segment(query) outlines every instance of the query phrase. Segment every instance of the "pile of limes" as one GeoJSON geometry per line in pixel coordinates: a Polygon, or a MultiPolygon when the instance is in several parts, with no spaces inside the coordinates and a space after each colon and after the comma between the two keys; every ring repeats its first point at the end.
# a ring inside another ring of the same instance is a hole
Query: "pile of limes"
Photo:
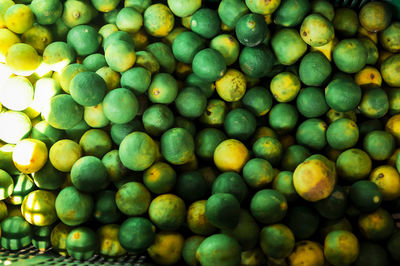
{"type": "Polygon", "coordinates": [[[400,27],[389,4],[377,1],[367,3],[359,10],[335,7],[329,0],[65,0],[0,0],[0,194],[1,248],[15,251],[31,244],[42,250],[51,247],[61,254],[85,261],[97,253],[107,257],[146,253],[155,264],[166,265],[179,264],[212,266],[255,265],[343,265],[382,266],[400,264],[400,235],[394,218],[400,209],[400,27]]]}

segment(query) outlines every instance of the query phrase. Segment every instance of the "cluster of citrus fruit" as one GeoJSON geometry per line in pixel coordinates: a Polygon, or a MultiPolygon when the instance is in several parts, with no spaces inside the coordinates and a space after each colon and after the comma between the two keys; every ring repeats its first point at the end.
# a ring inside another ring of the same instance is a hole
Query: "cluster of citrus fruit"
{"type": "Polygon", "coordinates": [[[400,235],[392,215],[400,211],[400,22],[396,21],[389,4],[377,1],[368,3],[358,10],[336,7],[328,0],[86,0],[0,0],[0,196],[1,246],[6,249],[17,250],[31,244],[40,249],[52,248],[61,254],[85,260],[97,253],[109,258],[146,252],[154,263],[165,265],[175,264],[232,266],[237,265],[393,265],[400,262],[400,235]]]}

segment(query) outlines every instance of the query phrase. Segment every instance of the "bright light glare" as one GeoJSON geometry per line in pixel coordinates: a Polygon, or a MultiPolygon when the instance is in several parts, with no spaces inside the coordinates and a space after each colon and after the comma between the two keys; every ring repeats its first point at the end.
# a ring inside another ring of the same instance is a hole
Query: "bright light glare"
{"type": "Polygon", "coordinates": [[[49,68],[54,71],[59,72],[68,65],[69,65],[70,61],[68,59],[64,59],[54,64],[49,65],[49,68]]]}
{"type": "Polygon", "coordinates": [[[34,74],[35,74],[40,78],[48,74],[51,74],[52,70],[52,67],[44,62],[42,61],[37,69],[35,70],[34,74]]]}
{"type": "Polygon", "coordinates": [[[11,70],[6,64],[2,63],[0,63],[0,88],[4,82],[13,74],[11,70]]]}

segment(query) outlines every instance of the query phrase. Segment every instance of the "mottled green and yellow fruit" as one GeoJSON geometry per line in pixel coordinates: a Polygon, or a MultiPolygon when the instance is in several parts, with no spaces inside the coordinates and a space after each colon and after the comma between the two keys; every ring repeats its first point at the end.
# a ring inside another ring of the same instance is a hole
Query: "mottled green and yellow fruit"
{"type": "Polygon", "coordinates": [[[143,19],[142,14],[133,8],[131,7],[124,7],[119,11],[117,16],[116,19],[116,25],[120,30],[133,34],[139,31],[143,24],[143,19]]]}
{"type": "Polygon", "coordinates": [[[313,241],[305,240],[296,243],[292,253],[288,256],[288,262],[290,266],[298,266],[302,265],[317,266],[321,266],[325,265],[325,260],[323,251],[323,247],[318,243],[313,241]]]}
{"type": "Polygon", "coordinates": [[[170,104],[174,101],[177,96],[178,92],[178,86],[177,82],[173,76],[169,74],[165,73],[158,73],[153,77],[148,90],[148,96],[150,101],[154,103],[170,104]]]}
{"type": "Polygon", "coordinates": [[[264,15],[268,15],[273,13],[279,6],[281,2],[281,0],[264,1],[262,0],[246,0],[246,4],[247,6],[252,12],[264,15]]]}
{"type": "Polygon", "coordinates": [[[309,160],[302,163],[296,168],[294,172],[293,179],[294,186],[298,194],[303,198],[308,201],[314,202],[328,197],[334,189],[335,181],[336,177],[332,170],[321,160],[313,159],[314,160],[309,160]]]}
{"type": "Polygon", "coordinates": [[[302,22],[304,18],[311,9],[310,1],[306,0],[286,0],[281,2],[278,8],[274,14],[274,23],[281,26],[286,27],[293,27],[298,25],[302,22]]]}
{"type": "Polygon", "coordinates": [[[289,28],[282,28],[275,32],[276,33],[272,36],[271,43],[272,48],[279,62],[284,65],[291,65],[297,62],[298,59],[305,53],[307,49],[307,45],[300,36],[297,30],[289,28]]]}
{"type": "Polygon", "coordinates": [[[206,203],[206,207],[205,214],[209,222],[214,226],[218,228],[228,230],[232,230],[238,225],[240,212],[240,204],[238,200],[237,200],[235,196],[229,193],[217,193],[209,197],[206,203]]]}
{"type": "Polygon", "coordinates": [[[189,206],[186,220],[189,228],[193,233],[206,236],[211,234],[217,230],[217,228],[210,223],[205,214],[206,212],[206,200],[201,200],[193,203],[189,206]]]}
{"type": "MultiPolygon", "coordinates": [[[[320,86],[326,82],[332,71],[331,65],[328,59],[324,55],[323,53],[315,51],[316,52],[311,52],[304,56],[300,63],[299,70],[299,77],[303,83],[309,86],[320,86]]],[[[313,103],[311,101],[307,103],[313,103]]]]}
{"type": "Polygon", "coordinates": [[[270,84],[270,89],[273,96],[278,102],[288,102],[294,99],[297,95],[300,90],[301,86],[301,84],[299,78],[294,74],[290,72],[281,72],[273,77],[270,84]]]}
{"type": "Polygon", "coordinates": [[[350,192],[350,198],[355,207],[364,212],[371,212],[376,210],[380,205],[382,201],[383,196],[378,186],[374,183],[370,181],[366,180],[356,181],[351,187],[350,192]]]}
{"type": "Polygon", "coordinates": [[[296,139],[299,144],[316,150],[320,150],[327,145],[326,136],[327,124],[321,119],[313,118],[306,120],[298,126],[296,133],[296,139]]]}
{"type": "Polygon", "coordinates": [[[370,39],[365,37],[364,37],[359,38],[359,39],[365,47],[367,51],[367,64],[370,65],[375,65],[377,62],[379,58],[379,53],[377,45],[371,40],[370,39]]]}
{"type": "Polygon", "coordinates": [[[226,70],[226,65],[225,60],[221,53],[214,49],[210,48],[206,48],[198,52],[195,56],[192,64],[193,72],[198,76],[203,79],[211,82],[216,81],[224,77],[226,70]]]}
{"type": "MultiPolygon", "coordinates": [[[[396,163],[397,161],[398,155],[400,152],[400,148],[396,148],[395,150],[387,161],[387,164],[396,167],[396,163]]],[[[1,147],[0,150],[1,152],[1,147]]]]}
{"type": "Polygon", "coordinates": [[[270,225],[263,228],[260,234],[260,244],[264,254],[270,257],[277,258],[284,258],[290,255],[295,245],[295,239],[293,234],[291,230],[286,225],[282,224],[273,224],[275,225],[270,225]]]}
{"type": "Polygon", "coordinates": [[[312,47],[316,47],[325,45],[331,41],[334,37],[334,30],[333,26],[331,22],[321,15],[317,14],[311,14],[304,19],[301,26],[300,31],[300,35],[304,41],[312,47]]]}
{"type": "Polygon", "coordinates": [[[249,83],[248,86],[253,86],[257,85],[258,79],[267,76],[272,71],[273,67],[276,62],[276,58],[270,48],[263,44],[261,44],[255,47],[244,47],[241,51],[239,58],[239,65],[244,74],[247,76],[246,78],[249,83]]]}
{"type": "Polygon", "coordinates": [[[263,189],[254,194],[251,200],[250,209],[251,213],[256,220],[264,224],[273,224],[278,222],[282,220],[286,214],[288,207],[286,199],[284,195],[278,191],[271,189],[263,189]]]}
{"type": "Polygon", "coordinates": [[[389,101],[387,93],[382,89],[378,87],[373,88],[368,88],[364,90],[362,98],[358,108],[364,116],[373,119],[377,119],[381,118],[388,112],[389,108],[389,101]]]}
{"type": "Polygon", "coordinates": [[[400,114],[398,114],[391,117],[390,118],[386,123],[385,128],[387,132],[391,133],[398,142],[400,142],[400,114]]]}
{"type": "Polygon", "coordinates": [[[176,173],[174,169],[168,164],[163,162],[157,162],[146,170],[143,175],[143,181],[146,187],[152,192],[156,194],[163,194],[168,192],[173,189],[176,182],[176,173]]]}
{"type": "Polygon", "coordinates": [[[400,175],[397,171],[393,166],[386,165],[382,165],[374,169],[371,173],[369,179],[376,184],[382,193],[384,200],[394,200],[400,196],[400,175]]]}
{"type": "Polygon", "coordinates": [[[55,168],[60,171],[65,172],[69,172],[76,160],[78,160],[82,155],[82,150],[79,144],[71,140],[64,139],[58,141],[51,146],[49,153],[49,157],[50,161],[55,168]]]}
{"type": "Polygon", "coordinates": [[[106,83],[108,91],[118,88],[120,83],[121,77],[121,76],[118,72],[111,69],[111,67],[103,66],[105,67],[102,67],[96,71],[96,74],[103,78],[106,83]]]}
{"type": "Polygon", "coordinates": [[[294,129],[298,121],[299,115],[295,106],[288,103],[279,103],[275,105],[274,105],[270,111],[269,114],[269,123],[272,129],[273,129],[280,134],[288,133],[289,132],[294,129]]]}
{"type": "Polygon", "coordinates": [[[94,231],[87,227],[79,227],[72,230],[68,235],[66,241],[66,248],[69,255],[76,259],[81,260],[86,260],[92,257],[98,248],[98,240],[96,235],[94,231]]]}
{"type": "Polygon", "coordinates": [[[55,206],[56,195],[52,192],[44,190],[35,190],[27,195],[24,199],[21,206],[21,211],[26,221],[27,221],[33,225],[40,226],[47,226],[53,224],[57,220],[57,216],[55,206]]]}
{"type": "Polygon", "coordinates": [[[165,5],[161,4],[155,4],[150,6],[145,10],[144,15],[144,27],[148,33],[152,36],[157,37],[164,37],[168,35],[172,30],[174,26],[174,18],[173,14],[169,8],[165,5]]]}
{"type": "Polygon", "coordinates": [[[68,254],[66,248],[66,239],[70,231],[72,231],[73,227],[68,226],[61,222],[60,221],[53,229],[50,236],[50,242],[52,247],[61,255],[65,256],[68,254]]]}
{"type": "Polygon", "coordinates": [[[192,15],[195,11],[201,7],[201,0],[190,1],[180,0],[168,0],[168,5],[171,10],[176,16],[180,17],[184,17],[192,15]]]}
{"type": "Polygon", "coordinates": [[[241,265],[244,266],[264,265],[266,263],[266,259],[262,250],[260,250],[262,249],[258,247],[256,248],[244,251],[242,251],[241,256],[241,265]]]}
{"type": "Polygon", "coordinates": [[[112,70],[119,72],[124,72],[131,68],[135,64],[136,60],[136,54],[133,45],[125,41],[119,40],[115,40],[117,41],[113,41],[113,45],[108,45],[105,49],[105,58],[107,63],[112,70]]]}
{"type": "Polygon", "coordinates": [[[361,233],[365,238],[369,240],[376,241],[384,240],[388,238],[396,231],[395,224],[394,220],[391,215],[388,211],[382,208],[379,208],[373,212],[366,213],[361,215],[358,220],[358,225],[361,233]]]}
{"type": "Polygon", "coordinates": [[[400,23],[396,21],[395,21],[383,31],[379,34],[379,41],[383,48],[389,52],[394,53],[396,53],[400,51],[400,41],[398,37],[398,36],[400,32],[400,23]]]}
{"type": "Polygon", "coordinates": [[[289,171],[282,171],[274,178],[272,186],[274,190],[276,190],[282,193],[285,197],[288,202],[292,202],[298,199],[299,197],[294,187],[293,182],[293,173],[289,171]]]}
{"type": "Polygon", "coordinates": [[[153,199],[150,204],[148,212],[151,220],[157,227],[163,230],[176,230],[180,228],[184,222],[186,217],[186,207],[184,201],[179,197],[173,194],[163,194],[153,199]]]}
{"type": "Polygon", "coordinates": [[[209,237],[208,237],[202,242],[197,250],[196,255],[196,259],[204,266],[211,266],[216,265],[225,266],[240,265],[241,257],[241,248],[238,242],[234,238],[224,234],[215,234],[209,237]]]}
{"type": "Polygon", "coordinates": [[[63,9],[63,4],[61,1],[57,0],[33,0],[31,3],[30,7],[32,11],[35,16],[38,23],[42,25],[50,25],[55,23],[57,19],[61,17],[63,9]]]}
{"type": "Polygon", "coordinates": [[[42,26],[38,24],[34,24],[33,26],[22,35],[22,40],[23,42],[28,44],[35,48],[40,54],[42,54],[46,46],[53,42],[53,37],[51,31],[46,27],[42,26]]]}
{"type": "Polygon", "coordinates": [[[118,239],[122,247],[129,251],[138,252],[144,252],[148,248],[154,243],[155,235],[155,227],[147,218],[139,217],[132,217],[125,220],[121,225],[118,235],[118,239]]]}
{"type": "Polygon", "coordinates": [[[335,15],[333,21],[332,20],[337,35],[345,37],[349,37],[355,35],[359,26],[359,20],[356,11],[350,8],[345,7],[343,8],[339,8],[335,10],[335,15]]]}
{"type": "Polygon", "coordinates": [[[9,67],[13,72],[13,73],[17,75],[28,76],[32,74],[40,65],[40,57],[36,51],[31,45],[23,43],[16,43],[8,48],[6,56],[6,62],[9,67]]]}
{"type": "Polygon", "coordinates": [[[162,135],[161,140],[161,152],[165,159],[169,162],[176,165],[181,165],[186,163],[190,161],[194,154],[195,146],[193,138],[189,131],[183,128],[172,128],[167,131],[162,135]]]}
{"type": "Polygon", "coordinates": [[[333,59],[337,67],[342,71],[348,73],[355,73],[359,71],[366,65],[367,61],[368,52],[366,48],[360,40],[354,39],[342,39],[336,46],[333,51],[333,59]]]}
{"type": "Polygon", "coordinates": [[[4,15],[4,20],[7,28],[14,32],[18,34],[21,34],[25,32],[33,26],[34,20],[35,18],[33,13],[31,9],[28,5],[20,4],[16,4],[11,6],[6,10],[6,11],[4,15]]]}
{"type": "Polygon", "coordinates": [[[88,155],[80,158],[76,161],[72,167],[70,174],[72,184],[78,189],[83,192],[90,193],[99,191],[108,185],[108,180],[107,171],[100,159],[87,153],[88,155]]]}
{"type": "Polygon", "coordinates": [[[91,127],[94,128],[100,128],[104,127],[108,125],[110,121],[108,119],[104,114],[103,105],[102,103],[99,104],[94,106],[86,107],[84,109],[84,113],[83,118],[86,123],[91,127]]]}
{"type": "MultiPolygon", "coordinates": [[[[120,212],[116,203],[116,192],[112,190],[102,190],[101,192],[97,193],[95,201],[94,210],[94,218],[98,221],[103,224],[107,224],[114,223],[121,220],[120,219],[123,213],[120,212]]],[[[117,182],[115,182],[118,186],[117,182]]]]}
{"type": "Polygon", "coordinates": [[[259,158],[254,158],[247,162],[243,169],[243,177],[248,185],[253,188],[257,189],[264,188],[270,183],[271,183],[274,177],[274,172],[271,164],[266,160],[259,158]]]}
{"type": "Polygon", "coordinates": [[[332,3],[330,1],[324,0],[315,0],[311,2],[311,7],[312,13],[315,13],[323,15],[326,18],[330,21],[332,21],[334,17],[335,13],[334,7],[332,3]]]}
{"type": "Polygon", "coordinates": [[[354,79],[357,85],[364,88],[365,87],[373,87],[378,86],[379,88],[382,84],[382,77],[379,71],[379,70],[374,67],[370,66],[367,66],[355,74],[354,79]]]}
{"type": "Polygon", "coordinates": [[[367,31],[364,27],[360,26],[357,31],[357,37],[366,38],[370,39],[374,44],[377,44],[378,42],[378,34],[375,32],[371,32],[367,31]]]}
{"type": "Polygon", "coordinates": [[[347,149],[353,147],[357,143],[359,136],[359,130],[357,124],[353,120],[346,118],[342,118],[337,120],[330,124],[326,132],[326,137],[327,141],[331,148],[338,150],[342,150],[347,149]]]}
{"type": "Polygon", "coordinates": [[[57,41],[52,43],[47,46],[46,47],[43,52],[43,61],[50,69],[54,71],[61,72],[63,68],[67,66],[72,63],[75,59],[75,52],[73,48],[65,42],[61,41],[57,41]]]}
{"type": "Polygon", "coordinates": [[[83,117],[83,107],[76,103],[73,99],[69,94],[61,94],[53,96],[50,100],[44,107],[42,111],[42,114],[44,118],[49,124],[55,128],[60,129],[70,129],[77,125],[81,121],[83,117]]]}
{"type": "Polygon", "coordinates": [[[81,224],[87,221],[91,217],[93,209],[93,200],[91,196],[78,191],[74,186],[68,186],[60,191],[56,198],[55,205],[57,216],[64,224],[71,226],[76,226],[81,224]]]}
{"type": "Polygon", "coordinates": [[[391,115],[398,114],[400,113],[400,89],[398,88],[393,88],[388,91],[389,102],[389,112],[391,115]]]}
{"type": "Polygon", "coordinates": [[[146,169],[152,165],[156,158],[156,145],[153,139],[145,133],[137,131],[129,134],[123,140],[120,145],[119,150],[120,159],[124,166],[132,170],[137,171],[142,171],[146,169]]]}
{"type": "Polygon", "coordinates": [[[339,176],[344,179],[351,181],[355,181],[366,178],[369,174],[371,172],[372,164],[371,158],[369,156],[365,151],[356,148],[352,148],[345,151],[341,153],[338,157],[336,161],[336,168],[339,176]]]}
{"type": "Polygon", "coordinates": [[[210,125],[221,126],[224,122],[228,107],[224,101],[220,99],[210,99],[207,104],[206,108],[199,120],[203,123],[207,125],[210,125]]]}
{"type": "Polygon", "coordinates": [[[1,0],[0,3],[0,28],[5,28],[6,26],[4,18],[5,12],[6,14],[7,9],[15,4],[14,1],[10,0],[1,0]]]}
{"type": "Polygon", "coordinates": [[[390,56],[385,60],[383,62],[380,69],[383,79],[389,86],[394,87],[400,87],[400,73],[398,70],[400,66],[400,54],[395,54],[391,56],[390,56]]]}
{"type": "Polygon", "coordinates": [[[115,198],[116,204],[119,210],[125,214],[129,216],[138,216],[146,213],[148,208],[150,204],[151,198],[150,192],[147,190],[145,186],[140,183],[136,182],[128,182],[121,186],[116,194],[115,198]]]}
{"type": "Polygon", "coordinates": [[[184,242],[184,238],[180,233],[176,232],[171,232],[163,231],[156,234],[154,242],[147,250],[149,255],[157,264],[162,265],[173,265],[177,263],[181,259],[184,242]]]}
{"type": "Polygon", "coordinates": [[[258,14],[251,13],[243,16],[239,19],[237,23],[235,28],[236,36],[240,43],[248,47],[254,47],[262,43],[265,39],[269,33],[267,25],[263,16],[258,14]]]}
{"type": "MultiPolygon", "coordinates": [[[[337,113],[337,111],[342,112],[348,112],[353,110],[358,105],[360,101],[362,96],[362,92],[360,87],[351,79],[343,78],[339,77],[334,79],[329,83],[325,89],[325,96],[328,106],[334,109],[331,114],[337,113]]],[[[337,120],[341,116],[336,116],[333,120],[337,120]]],[[[328,110],[327,116],[329,117],[330,113],[328,110]]]]}
{"type": "Polygon", "coordinates": [[[225,59],[227,66],[231,65],[236,62],[237,58],[238,60],[240,50],[239,43],[236,38],[229,34],[222,34],[213,38],[210,43],[210,47],[218,51],[222,54],[225,59]]]}
{"type": "Polygon", "coordinates": [[[245,145],[241,142],[235,139],[229,139],[220,143],[217,147],[214,152],[214,161],[217,167],[222,171],[233,171],[240,172],[243,167],[249,158],[249,153],[245,145]]]}
{"type": "Polygon", "coordinates": [[[360,11],[359,16],[360,24],[367,30],[371,32],[377,32],[385,30],[389,25],[391,21],[392,17],[392,11],[389,6],[385,3],[381,2],[370,2],[363,6],[360,11]]]}
{"type": "Polygon", "coordinates": [[[228,70],[223,77],[216,81],[215,86],[216,84],[216,89],[219,96],[224,100],[230,102],[234,102],[240,100],[244,95],[246,91],[246,82],[245,77],[242,72],[234,69],[228,69],[228,70]]]}
{"type": "MultiPolygon", "coordinates": [[[[5,62],[7,53],[10,47],[15,44],[21,42],[19,36],[8,29],[6,28],[0,28],[0,62],[5,62]]],[[[0,21],[1,19],[1,14],[0,16],[0,21]]]]}
{"type": "Polygon", "coordinates": [[[85,2],[74,0],[68,0],[64,5],[63,9],[62,20],[67,26],[71,28],[78,25],[87,24],[94,18],[97,13],[96,9],[92,6],[90,2],[85,2]]]}
{"type": "Polygon", "coordinates": [[[102,255],[110,257],[118,257],[125,254],[127,252],[121,245],[118,239],[118,235],[120,226],[116,224],[108,224],[99,228],[97,232],[97,236],[99,241],[99,251],[102,255]]]}
{"type": "Polygon", "coordinates": [[[181,22],[182,26],[184,26],[186,29],[191,30],[191,25],[192,17],[194,16],[188,16],[181,18],[181,22]]]}
{"type": "Polygon", "coordinates": [[[225,131],[229,137],[238,139],[243,141],[248,139],[254,132],[256,128],[256,120],[254,116],[251,112],[246,109],[242,108],[235,108],[228,113],[225,119],[224,123],[224,127],[225,131]]]}
{"type": "Polygon", "coordinates": [[[353,263],[357,259],[359,252],[359,245],[358,240],[354,234],[350,232],[341,230],[337,230],[329,233],[325,239],[324,243],[324,254],[327,261],[333,265],[337,266],[342,265],[349,265],[353,263]]]}
{"type": "Polygon", "coordinates": [[[46,145],[42,141],[34,139],[24,139],[17,143],[13,151],[13,156],[12,154],[13,161],[18,170],[24,173],[33,173],[39,171],[43,167],[46,162],[48,158],[48,151],[46,145]]]}
{"type": "Polygon", "coordinates": [[[68,93],[70,92],[70,84],[72,79],[79,73],[88,71],[88,70],[85,65],[80,64],[76,63],[72,63],[74,64],[70,64],[64,68],[59,72],[57,73],[59,74],[58,81],[59,84],[64,91],[68,93]]]}
{"type": "Polygon", "coordinates": [[[363,145],[363,149],[369,154],[372,159],[379,161],[386,160],[391,156],[395,149],[395,139],[392,134],[386,131],[380,130],[373,130],[367,134],[364,138],[363,145]]]}

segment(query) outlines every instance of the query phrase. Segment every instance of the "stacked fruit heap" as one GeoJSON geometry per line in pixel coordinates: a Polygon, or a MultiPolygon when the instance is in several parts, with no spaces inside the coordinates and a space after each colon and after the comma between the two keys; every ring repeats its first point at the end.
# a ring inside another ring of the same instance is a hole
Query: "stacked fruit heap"
{"type": "Polygon", "coordinates": [[[189,265],[327,265],[393,265],[400,262],[400,231],[396,231],[393,215],[400,211],[400,23],[395,21],[390,7],[382,2],[369,2],[358,12],[348,8],[335,8],[328,0],[202,0],[66,0],[0,0],[0,196],[1,246],[6,249],[17,250],[31,244],[40,249],[52,248],[61,254],[87,260],[97,252],[106,257],[122,256],[128,252],[138,254],[146,252],[154,263],[166,265],[184,262],[189,265]]]}

